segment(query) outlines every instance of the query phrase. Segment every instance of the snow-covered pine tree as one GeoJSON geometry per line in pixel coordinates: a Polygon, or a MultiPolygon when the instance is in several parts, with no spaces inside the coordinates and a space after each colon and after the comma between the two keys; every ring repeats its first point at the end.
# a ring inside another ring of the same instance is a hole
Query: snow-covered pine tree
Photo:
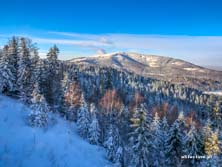
{"type": "Polygon", "coordinates": [[[18,89],[17,80],[18,74],[18,70],[19,54],[19,39],[17,37],[13,37],[9,40],[8,44],[9,48],[8,46],[9,61],[13,68],[12,71],[11,69],[13,75],[15,79],[14,84],[14,93],[18,94],[17,93],[18,89]]]}
{"type": "Polygon", "coordinates": [[[108,130],[108,134],[106,135],[106,139],[104,143],[104,147],[106,148],[106,153],[107,159],[114,163],[115,164],[119,166],[121,165],[123,160],[122,149],[123,149],[122,146],[119,131],[117,127],[115,125],[111,124],[110,125],[108,130]]]}
{"type": "Polygon", "coordinates": [[[21,38],[20,41],[19,55],[18,72],[18,81],[19,91],[20,97],[23,102],[28,103],[30,102],[31,92],[32,94],[31,76],[31,66],[30,51],[28,46],[31,41],[30,40],[25,38],[21,38]]]}
{"type": "Polygon", "coordinates": [[[122,159],[124,159],[123,155],[124,157],[123,153],[124,155],[123,151],[123,147],[121,146],[119,146],[116,152],[115,161],[115,162],[114,166],[117,167],[123,167],[124,166],[123,162],[124,160],[122,159]]]}
{"type": "Polygon", "coordinates": [[[132,148],[131,152],[132,156],[132,158],[129,166],[134,167],[147,167],[151,165],[150,158],[151,154],[152,143],[151,138],[152,136],[150,130],[150,126],[149,128],[150,121],[147,121],[147,111],[143,109],[145,108],[143,106],[141,107],[136,109],[131,119],[132,123],[131,126],[133,130],[130,134],[131,138],[130,139],[130,144],[132,148]]]}
{"type": "Polygon", "coordinates": [[[117,126],[119,127],[119,131],[121,135],[123,141],[126,145],[128,142],[128,135],[130,131],[130,112],[128,108],[128,106],[123,105],[121,108],[119,119],[117,126]]]}
{"type": "Polygon", "coordinates": [[[185,135],[184,130],[184,116],[182,112],[181,111],[178,117],[175,121],[170,128],[169,133],[167,139],[167,164],[170,166],[180,166],[183,162],[183,160],[181,158],[181,157],[184,153],[183,154],[184,148],[184,139],[185,135]]]}
{"type": "Polygon", "coordinates": [[[30,109],[31,107],[31,112],[28,119],[30,126],[37,127],[46,127],[48,122],[48,112],[50,111],[46,101],[43,95],[41,95],[39,89],[38,84],[36,84],[32,94],[32,98],[31,101],[32,103],[30,109]]]}
{"type": "Polygon", "coordinates": [[[169,130],[164,127],[167,126],[167,122],[165,122],[167,120],[164,120],[164,123],[163,124],[161,119],[160,121],[160,119],[157,112],[156,112],[151,126],[152,128],[152,134],[153,132],[152,139],[152,158],[153,166],[156,167],[163,166],[165,165],[166,153],[165,141],[166,137],[165,130],[169,130]]]}
{"type": "Polygon", "coordinates": [[[162,148],[160,154],[160,156],[162,160],[161,162],[165,163],[165,162],[167,158],[167,145],[166,140],[168,136],[169,128],[168,122],[166,116],[164,116],[161,121],[160,124],[160,128],[162,133],[161,135],[162,137],[160,138],[161,148],[162,148]]]}
{"type": "Polygon", "coordinates": [[[90,106],[90,111],[91,117],[90,121],[91,120],[88,131],[88,139],[91,144],[95,144],[98,145],[100,141],[100,132],[101,132],[99,123],[97,117],[97,110],[94,104],[92,103],[90,106]]]}
{"type": "Polygon", "coordinates": [[[14,68],[12,64],[10,62],[10,58],[8,53],[9,49],[10,48],[6,45],[3,50],[3,52],[0,61],[0,93],[6,93],[13,92],[15,89],[15,79],[16,79],[14,75],[13,74],[14,68]]]}
{"type": "Polygon", "coordinates": [[[47,55],[47,59],[44,62],[45,74],[43,80],[42,87],[43,85],[43,92],[48,102],[52,107],[56,107],[56,104],[58,104],[60,90],[61,88],[60,78],[59,73],[63,71],[59,68],[58,56],[59,52],[59,51],[58,47],[55,44],[49,51],[47,55]],[[62,71],[59,71],[60,70],[62,71]]]}
{"type": "Polygon", "coordinates": [[[157,129],[160,129],[160,118],[157,112],[156,111],[151,125],[151,130],[155,133],[157,129]]]}
{"type": "MultiPolygon", "coordinates": [[[[195,124],[192,124],[188,132],[185,137],[184,142],[184,155],[195,156],[202,156],[203,154],[203,141],[201,139],[200,133],[199,133],[194,125],[195,124]]],[[[199,163],[200,162],[199,159],[187,159],[189,160],[185,160],[186,165],[191,166],[197,166],[199,163]]]]}
{"type": "Polygon", "coordinates": [[[80,106],[77,112],[77,127],[79,135],[84,138],[87,139],[89,125],[90,123],[90,116],[88,107],[84,97],[83,93],[82,93],[80,101],[80,106]]]}
{"type": "Polygon", "coordinates": [[[54,46],[50,48],[49,53],[47,55],[47,59],[52,62],[49,63],[55,63],[57,61],[59,52],[59,48],[55,45],[54,46]]]}
{"type": "MultiPolygon", "coordinates": [[[[30,50],[31,67],[31,84],[34,85],[36,83],[38,83],[40,85],[41,76],[42,72],[43,62],[40,58],[38,54],[38,50],[36,46],[33,44],[32,43],[30,50]]],[[[35,87],[31,88],[33,89],[35,87]]]]}

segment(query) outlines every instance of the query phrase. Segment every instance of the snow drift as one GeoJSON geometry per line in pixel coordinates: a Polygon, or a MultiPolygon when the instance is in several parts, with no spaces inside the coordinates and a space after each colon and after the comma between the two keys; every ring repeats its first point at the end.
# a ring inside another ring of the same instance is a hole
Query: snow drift
{"type": "Polygon", "coordinates": [[[51,167],[95,167],[99,167],[110,166],[109,162],[105,160],[105,155],[104,151],[101,147],[95,146],[89,144],[85,141],[80,138],[76,133],[75,124],[64,120],[58,116],[53,114],[50,115],[50,120],[48,129],[32,128],[26,125],[26,119],[29,112],[29,108],[28,108],[21,103],[17,101],[4,96],[0,96],[0,167],[36,167],[51,167]]]}

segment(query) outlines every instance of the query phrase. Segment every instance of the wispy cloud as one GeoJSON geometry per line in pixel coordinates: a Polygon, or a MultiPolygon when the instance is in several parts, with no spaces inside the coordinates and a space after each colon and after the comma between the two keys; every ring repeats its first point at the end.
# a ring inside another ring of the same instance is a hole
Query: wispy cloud
{"type": "Polygon", "coordinates": [[[57,39],[43,38],[39,38],[35,37],[31,39],[34,39],[32,40],[38,43],[52,43],[56,44],[69,45],[74,45],[82,47],[105,47],[109,45],[109,44],[103,42],[92,40],[77,40],[61,39],[57,39]]]}
{"type": "Polygon", "coordinates": [[[47,33],[51,34],[58,35],[65,37],[71,37],[75,39],[84,40],[91,40],[99,42],[108,44],[112,44],[112,42],[107,38],[107,34],[98,34],[100,35],[94,34],[87,34],[75,33],[59,32],[51,31],[47,33]]]}

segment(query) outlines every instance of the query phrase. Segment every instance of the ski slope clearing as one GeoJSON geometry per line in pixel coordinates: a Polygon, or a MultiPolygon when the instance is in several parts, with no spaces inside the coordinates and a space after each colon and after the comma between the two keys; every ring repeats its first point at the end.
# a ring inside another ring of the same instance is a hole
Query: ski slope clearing
{"type": "Polygon", "coordinates": [[[109,162],[105,160],[105,154],[104,150],[100,147],[89,144],[78,136],[76,132],[75,124],[69,122],[62,119],[58,116],[53,114],[49,116],[51,120],[47,129],[33,128],[26,125],[26,119],[29,112],[29,109],[18,101],[8,98],[9,97],[0,96],[0,167],[47,167],[106,167],[110,166],[109,162]]]}

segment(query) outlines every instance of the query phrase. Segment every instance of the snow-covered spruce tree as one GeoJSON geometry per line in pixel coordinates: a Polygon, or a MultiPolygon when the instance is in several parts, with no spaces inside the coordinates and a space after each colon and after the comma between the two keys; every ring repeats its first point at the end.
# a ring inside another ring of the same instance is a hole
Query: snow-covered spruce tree
{"type": "Polygon", "coordinates": [[[13,37],[9,40],[8,44],[9,48],[8,46],[9,62],[13,67],[12,71],[11,69],[14,79],[15,77],[14,86],[14,93],[17,94],[18,89],[17,80],[18,74],[18,70],[19,54],[19,39],[17,37],[13,37]]]}
{"type": "Polygon", "coordinates": [[[40,58],[39,56],[37,47],[33,44],[32,45],[30,49],[31,66],[31,84],[34,85],[36,83],[40,84],[41,76],[42,72],[43,62],[40,58]]]}
{"type": "Polygon", "coordinates": [[[31,64],[30,51],[28,45],[29,47],[30,40],[25,38],[21,38],[20,41],[19,55],[18,72],[18,80],[19,92],[20,98],[23,102],[28,103],[30,102],[31,92],[32,94],[31,76],[31,64]]]}
{"type": "Polygon", "coordinates": [[[167,139],[167,164],[170,166],[181,166],[182,162],[183,164],[183,159],[181,159],[181,157],[184,153],[184,139],[185,135],[184,130],[184,117],[182,112],[181,112],[178,117],[175,121],[170,128],[167,139]]]}
{"type": "Polygon", "coordinates": [[[160,119],[157,112],[156,112],[151,126],[152,127],[152,131],[153,135],[152,138],[152,163],[154,167],[164,166],[165,165],[166,155],[166,146],[165,144],[166,136],[168,129],[165,128],[168,126],[168,125],[164,116],[164,120],[160,120],[160,119]]]}
{"type": "Polygon", "coordinates": [[[115,161],[115,162],[114,166],[117,167],[123,167],[124,165],[124,161],[123,163],[124,159],[123,155],[124,157],[123,148],[122,146],[119,146],[116,152],[115,161]]]}
{"type": "MultiPolygon", "coordinates": [[[[197,130],[193,124],[192,124],[188,132],[185,137],[184,142],[184,155],[195,156],[199,156],[203,155],[203,141],[201,140],[201,136],[199,132],[197,130]]],[[[189,166],[197,166],[199,163],[200,162],[199,159],[187,159],[189,160],[185,160],[186,165],[189,166]]]]}
{"type": "Polygon", "coordinates": [[[46,101],[43,95],[40,94],[38,84],[36,84],[32,94],[32,98],[31,101],[32,103],[30,109],[31,107],[31,112],[29,116],[29,122],[30,126],[37,127],[46,127],[48,122],[48,112],[50,111],[46,101]]]}
{"type": "Polygon", "coordinates": [[[136,112],[134,112],[133,116],[131,119],[132,123],[131,126],[133,130],[130,134],[131,138],[130,139],[130,144],[132,148],[131,152],[132,156],[131,162],[130,162],[129,166],[134,167],[146,167],[150,166],[152,162],[151,163],[150,159],[152,152],[151,151],[152,146],[152,142],[151,140],[152,136],[150,130],[150,126],[149,128],[150,121],[147,121],[147,111],[143,109],[145,108],[143,107],[141,107],[136,109],[136,112]]]}
{"type": "Polygon", "coordinates": [[[105,139],[106,139],[104,143],[104,147],[106,148],[106,153],[107,159],[114,163],[117,166],[121,166],[123,159],[123,154],[122,156],[123,150],[120,137],[119,131],[117,127],[115,125],[111,124],[110,125],[108,131],[108,132],[105,139]]]}
{"type": "Polygon", "coordinates": [[[166,140],[168,136],[169,128],[168,122],[166,118],[166,116],[164,116],[161,121],[160,124],[160,128],[162,133],[161,135],[162,137],[160,138],[161,140],[160,139],[161,143],[161,147],[162,149],[161,148],[160,156],[161,156],[164,163],[165,163],[165,162],[167,158],[167,145],[166,140]]]}
{"type": "Polygon", "coordinates": [[[157,112],[156,111],[151,125],[151,130],[155,133],[157,129],[160,129],[160,118],[157,112]]]}
{"type": "Polygon", "coordinates": [[[90,122],[90,116],[88,107],[83,94],[82,92],[80,103],[80,106],[77,112],[77,127],[79,135],[84,138],[87,139],[88,135],[89,126],[90,122]]]}
{"type": "Polygon", "coordinates": [[[60,99],[59,95],[61,92],[61,82],[60,73],[62,73],[62,70],[59,68],[60,66],[58,59],[59,50],[55,44],[49,51],[47,55],[47,57],[44,62],[44,73],[45,75],[43,76],[41,85],[42,89],[47,101],[53,108],[56,107],[57,104],[59,104],[59,99],[60,99]]]}
{"type": "Polygon", "coordinates": [[[97,110],[94,104],[92,103],[90,106],[90,111],[91,117],[90,121],[91,120],[88,131],[88,139],[91,144],[95,144],[98,145],[100,141],[100,132],[101,132],[99,123],[97,117],[97,110]]]}
{"type": "Polygon", "coordinates": [[[8,51],[8,46],[6,45],[3,50],[3,51],[0,61],[0,93],[6,93],[14,91],[15,85],[15,76],[13,74],[13,70],[14,68],[12,64],[10,64],[10,61],[8,51]]]}
{"type": "Polygon", "coordinates": [[[126,145],[128,142],[128,135],[130,131],[130,113],[128,109],[128,106],[124,106],[124,104],[121,108],[119,119],[117,126],[119,127],[119,131],[121,135],[123,141],[126,145]]]}

